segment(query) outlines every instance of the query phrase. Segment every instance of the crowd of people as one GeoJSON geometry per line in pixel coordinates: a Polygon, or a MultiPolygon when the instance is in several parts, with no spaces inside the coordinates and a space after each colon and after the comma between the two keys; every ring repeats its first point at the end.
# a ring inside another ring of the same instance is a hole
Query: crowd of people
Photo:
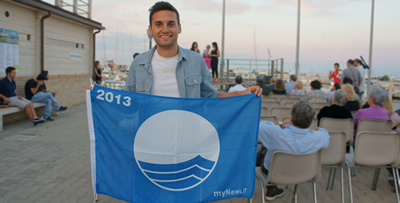
{"type": "MultiPolygon", "coordinates": [[[[206,49],[203,52],[202,56],[209,70],[211,70],[213,80],[214,78],[218,78],[218,57],[220,57],[220,52],[218,48],[218,44],[216,42],[212,42],[212,49],[210,52],[211,47],[210,45],[206,45],[206,49]]],[[[190,50],[191,50],[200,54],[201,54],[199,48],[198,49],[198,44],[197,42],[193,42],[191,47],[190,50]]]]}
{"type": "Polygon", "coordinates": [[[16,76],[16,69],[13,67],[9,67],[5,69],[6,75],[0,82],[0,103],[6,106],[15,106],[25,111],[28,118],[35,124],[42,123],[46,121],[55,121],[50,115],[58,116],[57,112],[61,111],[65,111],[68,107],[60,106],[54,98],[58,92],[48,90],[46,84],[46,80],[48,80],[49,74],[46,70],[42,71],[36,78],[32,78],[26,81],[24,88],[25,98],[18,94],[15,80],[16,76]],[[34,107],[33,102],[37,102],[46,104],[42,118],[37,116],[34,107]],[[52,109],[54,110],[52,115],[52,109]]]}

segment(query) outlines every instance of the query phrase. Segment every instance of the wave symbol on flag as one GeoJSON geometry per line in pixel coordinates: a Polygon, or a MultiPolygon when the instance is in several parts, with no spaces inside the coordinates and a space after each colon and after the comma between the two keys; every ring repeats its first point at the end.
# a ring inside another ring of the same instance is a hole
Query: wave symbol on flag
{"type": "Polygon", "coordinates": [[[217,164],[219,156],[220,149],[218,132],[212,124],[203,117],[192,112],[180,110],[169,110],[155,114],[149,118],[141,125],[136,134],[134,144],[134,154],[137,164],[143,175],[155,185],[166,190],[173,191],[185,191],[195,187],[201,184],[211,175],[217,164]]]}
{"type": "Polygon", "coordinates": [[[159,185],[170,189],[177,190],[184,189],[191,186],[196,184],[204,180],[211,171],[213,167],[215,162],[205,159],[200,155],[188,161],[176,164],[156,164],[139,161],[142,168],[150,180],[159,185]]]}

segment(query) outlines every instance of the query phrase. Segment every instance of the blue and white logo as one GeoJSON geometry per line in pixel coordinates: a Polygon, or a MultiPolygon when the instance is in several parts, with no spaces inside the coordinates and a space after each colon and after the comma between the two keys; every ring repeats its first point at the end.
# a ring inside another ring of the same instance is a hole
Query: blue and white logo
{"type": "Polygon", "coordinates": [[[171,191],[186,191],[199,185],[208,178],[213,171],[218,161],[220,150],[220,145],[218,133],[212,124],[204,118],[192,112],[180,110],[168,110],[154,115],[149,118],[142,124],[137,132],[134,143],[134,155],[139,168],[150,181],[159,187],[171,191]]]}

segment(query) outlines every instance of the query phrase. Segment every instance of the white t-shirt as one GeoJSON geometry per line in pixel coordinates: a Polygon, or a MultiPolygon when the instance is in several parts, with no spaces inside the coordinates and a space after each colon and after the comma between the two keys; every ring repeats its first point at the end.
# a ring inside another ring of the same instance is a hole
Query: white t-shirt
{"type": "Polygon", "coordinates": [[[362,65],[361,65],[357,67],[354,67],[358,70],[359,70],[361,78],[361,82],[362,80],[360,87],[359,85],[359,90],[360,92],[364,92],[365,90],[365,71],[362,65]]]}
{"type": "Polygon", "coordinates": [[[236,84],[236,85],[230,88],[228,92],[229,93],[240,91],[243,91],[247,89],[242,85],[240,84],[236,84]]]}
{"type": "Polygon", "coordinates": [[[179,57],[178,55],[170,58],[165,58],[159,55],[157,50],[155,50],[151,62],[153,70],[153,85],[151,91],[152,95],[172,97],[180,97],[179,90],[176,78],[176,67],[178,63],[179,57]]]}

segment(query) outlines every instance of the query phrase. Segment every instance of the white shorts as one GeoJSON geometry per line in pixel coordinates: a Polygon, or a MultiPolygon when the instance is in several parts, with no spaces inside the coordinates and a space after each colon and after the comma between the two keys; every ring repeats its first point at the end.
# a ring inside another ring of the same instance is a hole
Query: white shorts
{"type": "Polygon", "coordinates": [[[24,109],[26,106],[27,105],[32,102],[28,100],[27,99],[22,97],[22,100],[19,99],[18,96],[15,96],[13,97],[8,98],[10,101],[9,105],[18,105],[19,108],[24,109]]]}

